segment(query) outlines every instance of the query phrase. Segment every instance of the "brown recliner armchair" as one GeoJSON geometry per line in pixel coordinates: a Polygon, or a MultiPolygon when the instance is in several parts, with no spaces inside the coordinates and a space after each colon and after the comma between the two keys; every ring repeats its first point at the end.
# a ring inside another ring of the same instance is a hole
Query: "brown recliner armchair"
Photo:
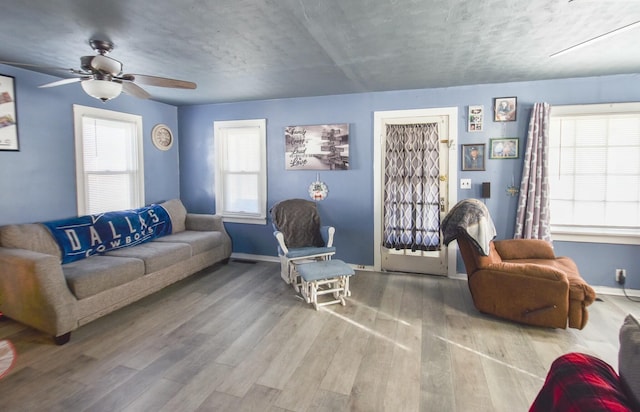
{"type": "Polygon", "coordinates": [[[534,239],[516,239],[491,241],[489,255],[484,257],[466,235],[457,237],[460,252],[463,258],[468,277],[468,283],[475,307],[481,312],[518,322],[532,325],[557,328],[569,327],[581,329],[586,325],[588,318],[587,308],[595,299],[596,293],[581,277],[574,261],[567,257],[556,257],[551,245],[546,241],[534,239]]]}
{"type": "Polygon", "coordinates": [[[497,234],[486,206],[477,199],[465,199],[453,207],[442,223],[444,243],[448,244],[456,238],[468,276],[468,284],[474,304],[479,311],[521,323],[545,327],[564,328],[568,327],[581,329],[586,325],[588,318],[587,308],[596,298],[595,292],[581,277],[574,261],[567,257],[556,257],[551,244],[545,240],[527,239],[493,240],[497,234]]]}

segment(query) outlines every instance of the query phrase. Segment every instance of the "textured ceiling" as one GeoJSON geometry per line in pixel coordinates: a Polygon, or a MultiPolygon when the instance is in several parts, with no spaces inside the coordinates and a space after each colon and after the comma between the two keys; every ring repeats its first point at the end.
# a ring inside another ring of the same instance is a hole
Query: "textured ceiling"
{"type": "MultiPolygon", "coordinates": [[[[0,39],[0,60],[67,68],[80,68],[79,56],[95,54],[87,43],[90,38],[109,39],[117,46],[110,56],[123,62],[124,72],[161,76],[193,81],[199,86],[196,90],[179,90],[144,86],[153,99],[177,105],[437,87],[640,72],[640,23],[632,29],[555,58],[548,56],[563,49],[640,20],[640,0],[233,0],[135,0],[119,1],[57,0],[1,0],[2,4],[0,39]]],[[[66,72],[36,68],[37,71],[68,77],[66,72]]],[[[77,83],[59,87],[80,87],[77,83]]]]}

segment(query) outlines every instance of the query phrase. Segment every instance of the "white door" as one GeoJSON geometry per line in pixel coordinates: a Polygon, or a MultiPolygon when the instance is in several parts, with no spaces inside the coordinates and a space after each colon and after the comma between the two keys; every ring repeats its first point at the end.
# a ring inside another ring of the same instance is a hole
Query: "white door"
{"type": "Polygon", "coordinates": [[[374,157],[374,179],[376,204],[375,251],[374,262],[375,270],[395,272],[406,272],[441,275],[455,274],[455,251],[443,246],[439,224],[456,200],[457,159],[454,141],[457,137],[457,108],[385,112],[375,112],[374,119],[375,152],[374,157]],[[411,140],[412,148],[406,152],[399,169],[409,164],[418,169],[400,176],[393,177],[398,168],[393,165],[399,160],[390,160],[395,156],[392,146],[409,142],[416,129],[429,143],[422,143],[425,149],[429,145],[428,154],[416,155],[414,147],[416,139],[411,140]],[[398,190],[398,185],[404,185],[404,189],[398,190]]]}

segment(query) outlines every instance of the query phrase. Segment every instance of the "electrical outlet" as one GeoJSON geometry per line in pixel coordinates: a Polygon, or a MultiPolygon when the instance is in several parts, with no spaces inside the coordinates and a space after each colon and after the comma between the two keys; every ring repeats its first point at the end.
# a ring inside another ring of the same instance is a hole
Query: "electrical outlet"
{"type": "Polygon", "coordinates": [[[471,179],[460,179],[460,189],[471,189],[471,179]]]}
{"type": "Polygon", "coordinates": [[[615,275],[616,281],[618,284],[623,285],[625,284],[626,276],[626,269],[616,269],[615,275]]]}

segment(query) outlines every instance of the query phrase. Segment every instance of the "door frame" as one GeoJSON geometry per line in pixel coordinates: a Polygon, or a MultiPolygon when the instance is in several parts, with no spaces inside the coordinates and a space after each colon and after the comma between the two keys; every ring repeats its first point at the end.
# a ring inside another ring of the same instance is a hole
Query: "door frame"
{"type": "MultiPolygon", "coordinates": [[[[445,205],[447,212],[457,201],[457,180],[458,158],[457,154],[458,122],[458,107],[445,107],[443,108],[419,109],[384,111],[375,111],[373,132],[374,152],[373,172],[374,176],[374,235],[373,239],[374,261],[374,271],[381,271],[381,256],[380,247],[382,240],[382,223],[383,219],[382,208],[383,185],[382,178],[382,155],[381,151],[384,132],[382,124],[387,119],[407,118],[437,116],[447,116],[449,128],[448,133],[449,139],[448,162],[449,168],[447,172],[448,198],[445,205]]],[[[445,249],[447,265],[447,277],[456,276],[457,250],[457,243],[452,243],[445,249]]]]}

